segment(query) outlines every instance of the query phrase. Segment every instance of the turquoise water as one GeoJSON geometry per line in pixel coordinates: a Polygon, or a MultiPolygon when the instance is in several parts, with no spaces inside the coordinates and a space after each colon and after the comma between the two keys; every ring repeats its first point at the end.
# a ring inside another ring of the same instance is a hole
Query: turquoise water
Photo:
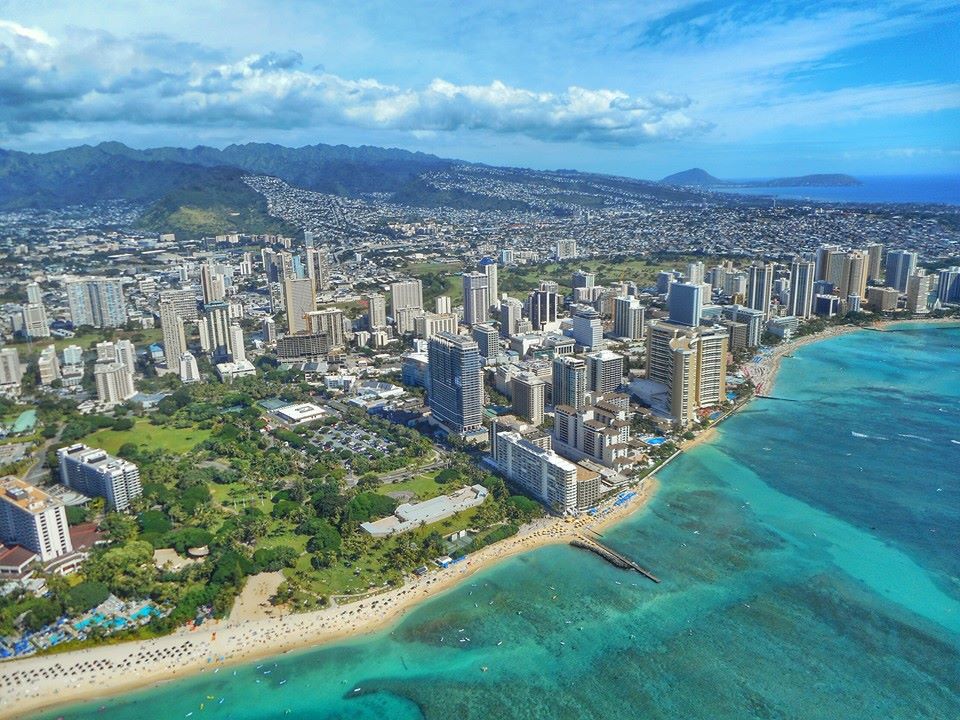
{"type": "Polygon", "coordinates": [[[798,349],[779,375],[775,395],[789,400],[759,400],[721,426],[716,440],[681,456],[661,474],[662,488],[648,510],[607,532],[607,542],[646,565],[664,581],[659,585],[617,570],[592,555],[567,547],[545,548],[505,562],[415,610],[392,629],[366,638],[232,669],[44,716],[72,718],[255,718],[905,718],[959,718],[960,709],[960,329],[925,328],[886,333],[862,332],[798,349]]]}

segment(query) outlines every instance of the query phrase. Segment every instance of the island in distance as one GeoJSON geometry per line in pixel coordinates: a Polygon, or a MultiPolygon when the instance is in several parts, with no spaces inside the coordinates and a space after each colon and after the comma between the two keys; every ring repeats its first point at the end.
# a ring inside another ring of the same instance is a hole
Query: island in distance
{"type": "Polygon", "coordinates": [[[799,176],[768,179],[744,180],[725,180],[715,177],[701,168],[694,168],[670,175],[660,180],[661,184],[677,186],[690,186],[710,188],[714,187],[725,188],[768,187],[838,187],[857,186],[862,184],[859,180],[849,175],[832,173],[828,174],[814,174],[799,176]]]}

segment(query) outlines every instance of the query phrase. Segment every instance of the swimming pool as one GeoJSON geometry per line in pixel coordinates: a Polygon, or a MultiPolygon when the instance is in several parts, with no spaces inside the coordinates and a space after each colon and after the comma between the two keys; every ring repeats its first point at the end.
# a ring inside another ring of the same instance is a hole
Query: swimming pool
{"type": "Polygon", "coordinates": [[[642,441],[651,446],[657,446],[663,444],[668,440],[664,437],[653,437],[649,438],[646,438],[642,441]]]}

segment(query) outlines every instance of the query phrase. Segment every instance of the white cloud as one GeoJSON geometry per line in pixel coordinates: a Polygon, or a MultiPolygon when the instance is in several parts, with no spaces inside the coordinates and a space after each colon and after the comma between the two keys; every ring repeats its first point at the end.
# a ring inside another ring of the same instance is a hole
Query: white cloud
{"type": "Polygon", "coordinates": [[[8,135],[25,133],[35,124],[53,121],[90,123],[123,121],[138,124],[287,128],[335,125],[422,133],[463,130],[522,135],[549,141],[578,140],[629,145],[701,134],[709,130],[710,124],[690,114],[691,100],[676,93],[658,93],[642,98],[618,90],[571,87],[557,93],[518,88],[496,80],[483,84],[457,84],[438,78],[421,88],[405,88],[371,79],[349,79],[319,70],[302,70],[302,58],[297,52],[254,54],[232,62],[217,62],[201,48],[182,47],[174,57],[158,42],[123,41],[105,33],[73,33],[57,40],[39,30],[4,21],[0,26],[0,90],[7,100],[0,108],[0,120],[8,135]]]}

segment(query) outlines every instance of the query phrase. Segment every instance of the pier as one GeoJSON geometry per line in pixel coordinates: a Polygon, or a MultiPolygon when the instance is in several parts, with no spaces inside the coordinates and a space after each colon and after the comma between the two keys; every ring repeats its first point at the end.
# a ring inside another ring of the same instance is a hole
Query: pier
{"type": "Polygon", "coordinates": [[[570,541],[571,546],[590,551],[599,556],[616,567],[627,570],[632,569],[656,583],[660,583],[660,579],[634,561],[606,546],[597,540],[581,536],[577,537],[579,538],[570,541]]]}
{"type": "Polygon", "coordinates": [[[758,394],[754,397],[761,399],[775,400],[779,401],[794,402],[800,402],[800,400],[781,397],[769,395],[758,394]]]}

